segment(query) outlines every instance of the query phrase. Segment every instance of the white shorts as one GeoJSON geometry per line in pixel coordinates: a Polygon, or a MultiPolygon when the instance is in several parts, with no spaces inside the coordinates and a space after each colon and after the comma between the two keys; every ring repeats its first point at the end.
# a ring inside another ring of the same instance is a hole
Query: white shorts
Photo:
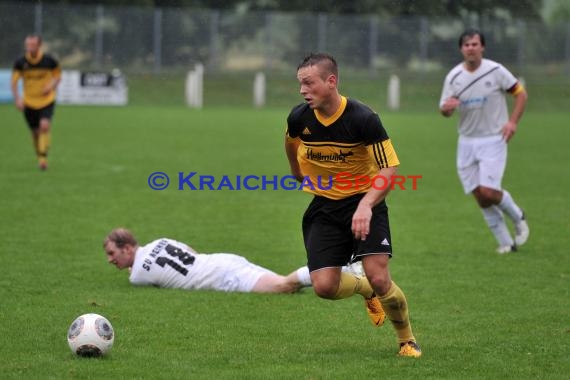
{"type": "Polygon", "coordinates": [[[457,168],[459,177],[466,194],[471,193],[477,186],[482,186],[497,190],[501,190],[502,178],[505,170],[507,157],[507,145],[501,134],[492,136],[478,137],[470,137],[460,136],[458,141],[457,160],[457,168]]]}
{"type": "Polygon", "coordinates": [[[216,254],[216,258],[224,260],[224,267],[228,268],[223,275],[223,279],[216,290],[219,290],[227,292],[251,292],[255,285],[264,274],[274,274],[274,272],[250,262],[243,257],[232,254],[216,254]]]}

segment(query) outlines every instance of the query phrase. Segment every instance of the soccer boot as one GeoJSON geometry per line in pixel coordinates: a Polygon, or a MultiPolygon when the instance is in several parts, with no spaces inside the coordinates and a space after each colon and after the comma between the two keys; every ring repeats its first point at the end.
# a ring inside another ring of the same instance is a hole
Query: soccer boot
{"type": "Polygon", "coordinates": [[[522,217],[519,222],[515,224],[515,236],[514,240],[516,245],[519,246],[525,244],[528,239],[530,233],[528,224],[526,220],[524,212],[523,213],[522,217]]]}
{"type": "Polygon", "coordinates": [[[375,294],[369,298],[365,298],[365,303],[369,317],[371,321],[374,326],[379,327],[383,325],[386,318],[386,315],[384,311],[380,302],[379,298],[375,294]]]}
{"type": "Polygon", "coordinates": [[[511,245],[507,245],[505,246],[499,246],[496,250],[497,253],[502,255],[503,254],[514,252],[518,251],[517,250],[517,246],[515,245],[509,246],[511,245]]]}
{"type": "Polygon", "coordinates": [[[418,344],[414,341],[408,341],[410,342],[400,343],[400,349],[398,354],[399,356],[408,357],[413,357],[417,358],[421,356],[422,352],[418,344]]]}
{"type": "Polygon", "coordinates": [[[44,157],[40,157],[38,160],[38,165],[39,169],[43,171],[47,170],[48,166],[47,159],[44,157]]]}

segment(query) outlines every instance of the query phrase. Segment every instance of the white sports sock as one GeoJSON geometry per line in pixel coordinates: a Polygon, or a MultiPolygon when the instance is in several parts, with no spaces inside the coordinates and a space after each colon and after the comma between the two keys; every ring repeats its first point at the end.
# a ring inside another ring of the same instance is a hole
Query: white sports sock
{"type": "Polygon", "coordinates": [[[514,242],[511,236],[507,227],[504,219],[503,214],[500,209],[496,206],[492,206],[490,207],[481,209],[483,213],[484,218],[493,234],[498,242],[500,246],[512,246],[514,242]]]}
{"type": "Polygon", "coordinates": [[[300,268],[296,271],[299,281],[303,286],[307,287],[312,285],[309,270],[307,266],[305,266],[300,268]]]}
{"type": "Polygon", "coordinates": [[[501,202],[497,205],[504,213],[508,215],[511,220],[515,223],[519,223],[522,219],[523,212],[514,201],[510,194],[507,190],[503,190],[503,194],[501,202]]]}

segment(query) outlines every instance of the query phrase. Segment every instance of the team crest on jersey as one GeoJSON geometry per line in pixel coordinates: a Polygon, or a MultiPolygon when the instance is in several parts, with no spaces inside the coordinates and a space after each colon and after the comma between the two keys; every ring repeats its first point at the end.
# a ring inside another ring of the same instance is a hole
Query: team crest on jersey
{"type": "Polygon", "coordinates": [[[304,135],[310,135],[311,133],[308,127],[305,127],[302,133],[304,135]]]}

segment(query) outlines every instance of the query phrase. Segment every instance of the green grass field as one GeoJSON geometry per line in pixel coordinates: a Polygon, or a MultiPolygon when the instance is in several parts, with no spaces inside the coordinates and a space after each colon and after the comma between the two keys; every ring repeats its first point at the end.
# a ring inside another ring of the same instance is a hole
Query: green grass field
{"type": "Polygon", "coordinates": [[[414,331],[425,353],[420,360],[398,357],[394,330],[388,324],[377,330],[370,325],[361,298],[332,302],[317,298],[309,288],[296,295],[230,294],[130,287],[126,274],[107,264],[101,245],[103,237],[116,225],[131,228],[142,243],[164,236],[188,242],[201,252],[233,252],[281,273],[288,273],[305,263],[299,220],[311,196],[298,191],[205,191],[176,190],[177,172],[215,175],[287,175],[288,167],[281,144],[288,106],[256,110],[245,107],[210,107],[196,112],[178,104],[157,106],[136,101],[134,106],[119,108],[59,106],[55,119],[49,171],[39,172],[22,116],[10,105],[0,106],[0,216],[0,251],[4,262],[0,283],[0,375],[4,379],[64,378],[323,379],[565,379],[570,371],[570,263],[567,252],[570,241],[570,213],[568,205],[568,112],[528,111],[511,146],[504,184],[526,211],[531,229],[530,241],[516,254],[500,256],[494,252],[495,244],[474,201],[463,194],[455,171],[455,120],[443,120],[436,112],[380,113],[402,161],[400,174],[422,174],[417,191],[394,190],[389,197],[395,255],[391,263],[392,275],[408,297],[414,331]],[[66,331],[76,316],[92,311],[107,316],[116,330],[115,347],[104,359],[76,359],[67,346],[66,331]],[[166,172],[172,179],[169,189],[154,192],[147,184],[147,177],[154,171],[166,172]]]}

